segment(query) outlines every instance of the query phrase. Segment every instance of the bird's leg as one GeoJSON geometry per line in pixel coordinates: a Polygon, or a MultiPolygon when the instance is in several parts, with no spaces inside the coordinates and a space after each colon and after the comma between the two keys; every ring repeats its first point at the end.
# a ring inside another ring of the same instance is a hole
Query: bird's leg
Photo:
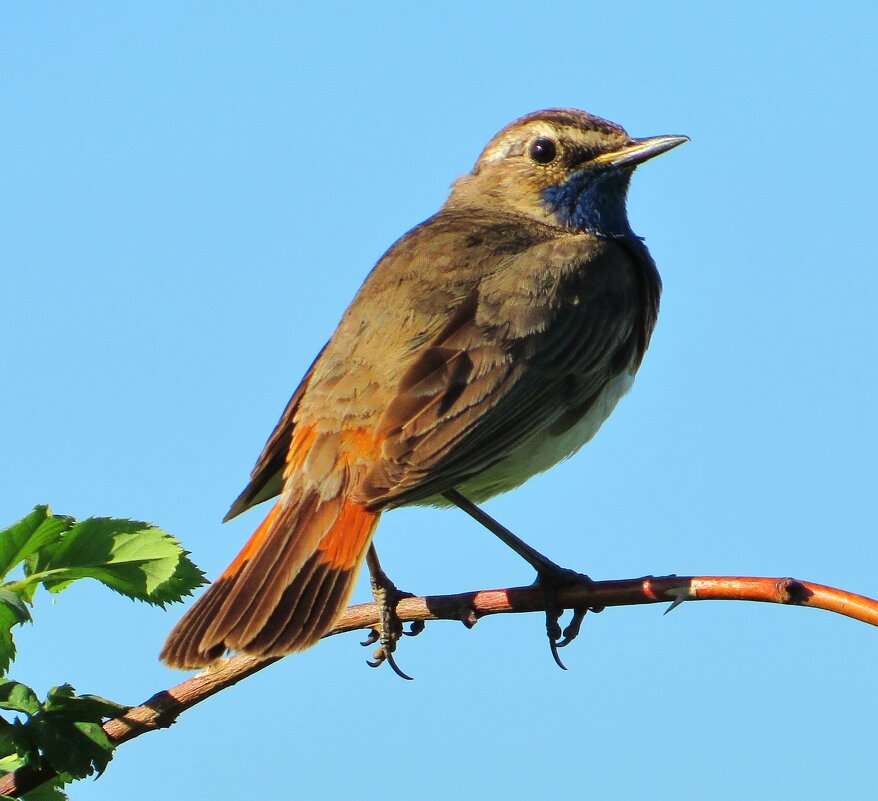
{"type": "Polygon", "coordinates": [[[452,489],[443,493],[445,498],[474,518],[531,565],[537,572],[536,584],[542,589],[546,607],[546,629],[553,658],[562,669],[566,669],[559,657],[557,648],[567,646],[578,634],[587,610],[600,611],[600,608],[584,606],[574,608],[570,623],[562,630],[559,621],[564,610],[557,601],[558,590],[573,585],[585,585],[590,587],[593,583],[588,576],[560,566],[529,545],[456,490],[452,489]]]}
{"type": "Polygon", "coordinates": [[[400,591],[382,569],[374,544],[370,544],[367,554],[366,560],[370,573],[372,592],[379,610],[379,623],[370,633],[367,639],[361,645],[368,646],[379,643],[372,660],[366,660],[370,666],[377,667],[386,661],[397,675],[408,680],[412,679],[398,667],[393,656],[397,642],[403,633],[413,637],[422,631],[424,627],[423,622],[413,623],[409,632],[405,632],[396,611],[397,604],[401,598],[413,597],[411,593],[400,591]]]}

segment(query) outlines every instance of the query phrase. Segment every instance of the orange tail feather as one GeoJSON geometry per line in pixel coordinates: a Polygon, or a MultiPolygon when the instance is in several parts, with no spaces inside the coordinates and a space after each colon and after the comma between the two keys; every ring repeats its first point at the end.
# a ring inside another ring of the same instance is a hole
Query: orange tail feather
{"type": "Polygon", "coordinates": [[[283,498],[274,506],[235,559],[211,587],[193,605],[170,633],[160,658],[172,667],[195,669],[207,665],[228,650],[262,656],[274,656],[305,649],[318,641],[326,633],[347,603],[379,516],[350,498],[321,499],[314,491],[295,500],[283,498]]]}

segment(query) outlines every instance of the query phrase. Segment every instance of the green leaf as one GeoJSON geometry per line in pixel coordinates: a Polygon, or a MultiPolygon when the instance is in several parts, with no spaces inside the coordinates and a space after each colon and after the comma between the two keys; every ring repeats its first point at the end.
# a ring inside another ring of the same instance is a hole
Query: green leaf
{"type": "Polygon", "coordinates": [[[21,797],[23,801],[68,801],[68,796],[62,789],[65,783],[63,779],[57,779],[53,781],[46,782],[21,797]]]}
{"type": "Polygon", "coordinates": [[[60,540],[61,534],[72,526],[73,522],[71,518],[52,515],[48,506],[37,506],[30,515],[0,532],[0,578],[5,577],[11,569],[45,546],[60,540]]]}
{"type": "Polygon", "coordinates": [[[101,774],[112,757],[114,746],[99,723],[76,721],[62,713],[42,712],[30,719],[27,725],[30,735],[41,751],[45,759],[56,772],[69,774],[72,778],[82,778],[96,771],[101,774]]]}
{"type": "Polygon", "coordinates": [[[0,587],[0,603],[6,606],[13,614],[17,619],[18,623],[27,622],[31,620],[31,615],[27,605],[18,594],[9,590],[0,587]]]}
{"type": "Polygon", "coordinates": [[[0,675],[5,674],[15,654],[15,649],[12,634],[12,627],[30,620],[31,616],[27,605],[18,594],[7,589],[0,587],[0,675]]]}
{"type": "Polygon", "coordinates": [[[0,718],[0,772],[9,772],[19,767],[22,761],[17,753],[20,746],[17,735],[16,726],[9,722],[4,718],[0,718]]]}
{"type": "Polygon", "coordinates": [[[27,713],[28,719],[24,722],[18,718],[12,724],[0,717],[0,771],[11,771],[28,764],[47,763],[65,782],[103,771],[112,757],[114,746],[102,729],[102,720],[119,714],[129,708],[103,698],[91,695],[77,695],[72,685],[66,684],[51,689],[42,705],[30,689],[19,683],[11,681],[0,682],[0,706],[27,713]]]}
{"type": "Polygon", "coordinates": [[[131,707],[91,694],[76,695],[71,685],[67,684],[50,689],[43,707],[46,711],[61,712],[75,720],[82,721],[100,722],[105,718],[116,717],[128,711],[131,707]]]}
{"type": "MultiPolygon", "coordinates": [[[[0,775],[11,772],[23,766],[24,762],[15,752],[12,752],[3,757],[0,757],[0,775]]],[[[6,796],[0,796],[0,799],[4,798],[6,796]]]]}
{"type": "Polygon", "coordinates": [[[10,679],[0,681],[0,708],[23,712],[29,715],[34,715],[40,710],[41,705],[36,695],[30,687],[10,679]]]}
{"type": "MultiPolygon", "coordinates": [[[[31,711],[35,697],[26,699],[30,704],[26,711],[32,716],[24,723],[6,724],[6,751],[15,750],[25,763],[35,758],[44,759],[58,774],[74,779],[89,775],[95,771],[101,774],[112,757],[114,746],[102,729],[102,719],[120,714],[129,708],[96,696],[88,695],[78,696],[71,685],[66,684],[50,689],[44,703],[38,704],[35,714],[31,711]]],[[[7,694],[22,693],[16,688],[11,688],[7,694]]],[[[5,731],[0,726],[0,740],[5,731]]]]}
{"type": "Polygon", "coordinates": [[[29,765],[38,764],[40,760],[39,748],[33,741],[28,730],[29,718],[27,724],[18,717],[11,723],[4,719],[0,719],[0,752],[0,771],[9,772],[29,765]]]}
{"type": "Polygon", "coordinates": [[[0,674],[5,674],[15,656],[15,648],[11,630],[13,627],[21,622],[18,616],[11,607],[5,604],[0,604],[0,674]]]}
{"type": "Polygon", "coordinates": [[[60,545],[41,557],[38,572],[33,573],[28,581],[41,581],[50,591],[59,592],[75,579],[92,578],[129,597],[160,605],[177,601],[205,582],[204,576],[187,557],[187,553],[175,538],[155,526],[139,521],[104,518],[91,518],[74,524],[65,534],[60,545]]]}

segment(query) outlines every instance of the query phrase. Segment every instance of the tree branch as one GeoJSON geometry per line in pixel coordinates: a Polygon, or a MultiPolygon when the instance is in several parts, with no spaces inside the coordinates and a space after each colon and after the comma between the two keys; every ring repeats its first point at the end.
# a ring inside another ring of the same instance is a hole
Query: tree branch
{"type": "MultiPolygon", "coordinates": [[[[835,588],[789,578],[733,577],[689,577],[667,576],[596,582],[591,587],[577,586],[560,590],[557,599],[565,608],[621,606],[672,602],[672,607],[684,601],[707,600],[738,600],[804,606],[828,610],[878,627],[878,601],[835,588]]],[[[280,659],[239,655],[228,659],[171,688],[160,692],[118,718],[108,721],[103,727],[112,741],[118,745],[150,731],[170,726],[182,712],[280,659]]],[[[438,620],[459,620],[471,628],[479,618],[494,614],[544,611],[544,596],[539,588],[531,586],[436,596],[405,598],[398,603],[397,612],[403,622],[438,620]]],[[[50,768],[25,767],[0,778],[0,795],[19,796],[56,777],[50,768]]],[[[349,607],[326,636],[376,626],[379,616],[374,602],[349,607]]]]}

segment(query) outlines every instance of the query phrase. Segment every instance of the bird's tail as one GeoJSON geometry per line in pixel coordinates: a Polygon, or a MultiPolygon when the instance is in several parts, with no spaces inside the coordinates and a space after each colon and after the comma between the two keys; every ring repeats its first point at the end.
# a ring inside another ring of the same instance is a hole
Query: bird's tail
{"type": "Polygon", "coordinates": [[[171,632],[160,656],[169,666],[186,669],[202,668],[228,650],[261,656],[274,656],[302,650],[316,643],[331,626],[346,604],[380,515],[342,493],[333,498],[323,499],[317,491],[306,491],[296,498],[281,497],[232,563],[187,612],[171,632]]]}

